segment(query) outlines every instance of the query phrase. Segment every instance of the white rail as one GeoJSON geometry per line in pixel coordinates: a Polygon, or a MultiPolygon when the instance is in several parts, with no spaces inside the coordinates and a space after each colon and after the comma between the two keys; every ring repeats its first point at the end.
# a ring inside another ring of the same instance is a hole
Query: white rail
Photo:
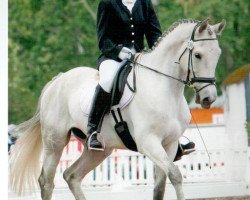
{"type": "MultiPolygon", "coordinates": [[[[181,160],[175,163],[180,167],[185,183],[213,182],[242,181],[247,173],[247,155],[248,153],[246,149],[233,150],[224,148],[218,149],[220,148],[209,149],[209,152],[211,160],[211,170],[207,153],[198,141],[196,141],[197,147],[197,151],[188,156],[184,156],[181,160]],[[233,160],[236,168],[231,168],[233,160]]],[[[104,162],[86,176],[83,182],[83,186],[87,187],[98,186],[111,186],[116,184],[135,185],[153,185],[154,179],[153,180],[154,175],[153,164],[148,158],[138,153],[124,150],[115,150],[104,162]]],[[[66,148],[62,156],[62,158],[59,164],[56,176],[56,187],[67,187],[65,181],[63,181],[62,176],[63,171],[73,163],[80,155],[83,149],[82,145],[74,138],[72,138],[69,144],[66,148]]],[[[210,141],[213,136],[211,133],[210,141]]],[[[188,134],[192,137],[192,133],[188,134]]],[[[226,144],[226,137],[224,141],[226,144]]],[[[219,139],[216,141],[223,141],[219,139]]],[[[221,144],[217,146],[224,146],[221,144]]]]}
{"type": "MultiPolygon", "coordinates": [[[[188,129],[185,134],[196,143],[196,151],[188,156],[184,156],[180,161],[176,162],[182,172],[184,183],[184,191],[188,199],[246,195],[250,195],[250,149],[241,147],[239,144],[237,149],[231,147],[224,126],[214,126],[212,127],[204,126],[200,128],[210,154],[212,170],[209,166],[208,156],[202,143],[200,138],[197,134],[197,128],[192,128],[188,129]]],[[[88,199],[114,199],[125,200],[130,199],[134,195],[139,197],[136,199],[152,200],[154,177],[154,171],[152,162],[144,156],[138,153],[129,151],[115,150],[106,160],[84,178],[82,185],[88,199]]],[[[63,179],[63,171],[70,166],[81,154],[83,147],[77,139],[72,138],[64,151],[58,167],[55,178],[55,186],[54,199],[69,200],[74,199],[68,188],[67,184],[63,179]]],[[[10,192],[10,199],[14,200],[25,199],[36,200],[41,198],[39,192],[32,196],[27,196],[24,198],[17,198],[14,194],[10,192]]],[[[176,199],[175,192],[169,183],[167,189],[166,199],[176,199]]]]}

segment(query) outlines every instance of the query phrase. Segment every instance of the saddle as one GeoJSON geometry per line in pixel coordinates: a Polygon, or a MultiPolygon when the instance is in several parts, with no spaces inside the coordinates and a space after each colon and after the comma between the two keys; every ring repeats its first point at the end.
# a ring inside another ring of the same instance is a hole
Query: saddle
{"type": "MultiPolygon", "coordinates": [[[[129,61],[123,65],[120,69],[115,77],[111,93],[112,95],[110,107],[108,110],[108,113],[110,110],[115,122],[115,127],[114,125],[115,130],[122,141],[127,148],[134,151],[137,151],[137,147],[130,133],[126,122],[122,118],[121,112],[132,100],[134,96],[134,92],[136,91],[135,83],[136,85],[135,76],[135,70],[129,61]],[[129,73],[133,73],[133,77],[128,77],[129,73]],[[119,118],[115,116],[118,114],[119,118]]],[[[91,109],[92,99],[94,95],[95,88],[98,83],[95,79],[83,87],[80,98],[80,106],[83,113],[87,118],[91,109]]]]}
{"type": "MultiPolygon", "coordinates": [[[[129,75],[131,71],[133,66],[132,67],[131,62],[127,61],[121,67],[116,75],[116,76],[114,79],[112,90],[111,92],[112,94],[111,102],[111,106],[113,106],[118,105],[122,97],[124,90],[124,89],[127,83],[128,88],[134,93],[135,93],[136,89],[135,81],[135,77],[133,77],[134,82],[133,85],[134,88],[132,88],[129,84],[127,80],[128,76],[129,75]]],[[[134,70],[133,73],[135,73],[134,70]]]]}
{"type": "Polygon", "coordinates": [[[115,111],[112,107],[113,106],[118,105],[122,97],[124,90],[126,84],[132,92],[136,92],[135,72],[133,69],[133,76],[134,74],[133,81],[133,88],[130,86],[127,80],[129,74],[130,74],[132,67],[131,62],[128,61],[120,68],[114,80],[112,91],[111,103],[111,112],[116,124],[114,125],[115,130],[122,141],[127,148],[133,151],[138,151],[137,146],[130,133],[127,123],[123,120],[120,108],[115,109],[117,110],[120,122],[116,116],[115,111]]]}

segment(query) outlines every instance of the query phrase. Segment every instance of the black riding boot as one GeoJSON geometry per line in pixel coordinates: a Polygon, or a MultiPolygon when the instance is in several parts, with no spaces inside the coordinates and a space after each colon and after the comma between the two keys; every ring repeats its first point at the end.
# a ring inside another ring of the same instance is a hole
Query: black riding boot
{"type": "Polygon", "coordinates": [[[178,146],[177,152],[175,157],[174,161],[176,161],[180,160],[183,155],[186,155],[191,153],[195,151],[195,143],[191,141],[188,142],[188,143],[184,145],[179,143],[178,146]]]}
{"type": "Polygon", "coordinates": [[[88,133],[88,140],[87,138],[88,149],[93,150],[104,150],[100,141],[97,140],[97,136],[98,132],[97,131],[99,123],[103,123],[101,122],[100,122],[105,114],[110,105],[110,101],[111,95],[102,89],[102,87],[98,84],[96,88],[92,104],[92,107],[89,115],[88,122],[88,127],[87,125],[88,133]]]}

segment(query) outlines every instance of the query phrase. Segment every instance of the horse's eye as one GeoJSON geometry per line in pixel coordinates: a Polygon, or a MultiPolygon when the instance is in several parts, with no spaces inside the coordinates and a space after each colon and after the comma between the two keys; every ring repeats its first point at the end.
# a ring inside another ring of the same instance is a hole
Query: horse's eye
{"type": "Polygon", "coordinates": [[[195,57],[198,59],[201,59],[201,55],[199,53],[195,53],[195,57]]]}

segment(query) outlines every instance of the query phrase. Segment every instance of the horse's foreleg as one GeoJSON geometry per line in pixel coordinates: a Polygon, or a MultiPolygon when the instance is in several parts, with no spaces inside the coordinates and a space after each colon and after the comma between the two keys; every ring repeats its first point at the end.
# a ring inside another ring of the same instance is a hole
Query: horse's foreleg
{"type": "Polygon", "coordinates": [[[165,191],[166,181],[167,176],[166,175],[164,171],[156,165],[154,165],[155,169],[155,176],[154,189],[153,200],[163,200],[165,191]]]}
{"type": "Polygon", "coordinates": [[[64,178],[68,184],[70,189],[74,196],[76,200],[86,200],[84,195],[81,189],[81,184],[82,180],[86,175],[87,174],[96,167],[106,158],[111,154],[112,150],[110,149],[105,149],[105,151],[93,151],[89,150],[85,147],[83,152],[79,159],[72,165],[67,169],[65,171],[63,175],[64,178]]]}
{"type": "Polygon", "coordinates": [[[49,134],[47,133],[45,134],[49,136],[43,137],[43,146],[44,150],[42,171],[40,176],[38,180],[41,190],[41,194],[42,200],[51,200],[54,187],[54,178],[56,170],[58,164],[64,148],[68,142],[69,138],[67,136],[63,138],[57,140],[53,139],[53,133],[49,134]]]}
{"type": "MultiPolygon", "coordinates": [[[[183,191],[182,186],[183,178],[182,180],[182,175],[177,165],[174,165],[172,162],[172,167],[170,168],[169,173],[168,175],[171,182],[175,189],[176,193],[178,199],[184,199],[183,191]]],[[[178,146],[178,141],[172,143],[167,145],[163,145],[165,150],[167,153],[171,158],[171,160],[174,160],[177,150],[178,146]]]]}
{"type": "MultiPolygon", "coordinates": [[[[162,200],[164,199],[164,195],[166,186],[166,181],[167,177],[164,171],[156,165],[155,166],[155,174],[154,191],[154,200],[162,200]]],[[[163,142],[163,146],[166,152],[170,159],[171,160],[173,160],[175,157],[177,151],[178,145],[178,141],[177,141],[170,144],[163,142]]],[[[171,171],[171,169],[169,172],[170,175],[171,171]]]]}
{"type": "Polygon", "coordinates": [[[140,149],[141,149],[143,153],[149,157],[154,163],[164,171],[167,176],[169,176],[170,180],[174,187],[176,191],[178,200],[185,200],[182,188],[182,177],[180,172],[178,169],[169,158],[165,150],[162,145],[162,142],[157,136],[153,135],[148,135],[148,137],[144,139],[140,149]]]}
{"type": "Polygon", "coordinates": [[[169,172],[169,178],[171,182],[175,189],[177,197],[177,199],[182,199],[180,200],[184,199],[184,195],[183,191],[182,182],[183,182],[182,175],[178,167],[179,166],[177,166],[173,164],[170,171],[169,172]]]}

